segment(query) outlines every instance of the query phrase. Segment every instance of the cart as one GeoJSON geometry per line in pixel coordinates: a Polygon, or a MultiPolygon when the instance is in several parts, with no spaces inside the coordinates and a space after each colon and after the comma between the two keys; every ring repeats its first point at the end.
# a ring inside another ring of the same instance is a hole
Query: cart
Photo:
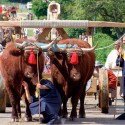
{"type": "Polygon", "coordinates": [[[102,113],[108,113],[109,109],[109,97],[108,82],[108,74],[106,69],[102,68],[99,70],[99,78],[96,77],[92,77],[90,81],[90,84],[92,85],[87,85],[86,92],[87,95],[91,95],[94,94],[95,96],[95,100],[97,95],[98,95],[98,105],[101,110],[102,113]]]}

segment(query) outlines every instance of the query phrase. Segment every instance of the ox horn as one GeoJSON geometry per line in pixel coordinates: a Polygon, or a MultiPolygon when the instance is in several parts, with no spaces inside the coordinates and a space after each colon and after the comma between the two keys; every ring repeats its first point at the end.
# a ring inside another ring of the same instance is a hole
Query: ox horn
{"type": "Polygon", "coordinates": [[[40,46],[40,47],[43,51],[48,49],[57,41],[55,40],[59,37],[56,37],[52,42],[45,46],[40,46]]]}
{"type": "Polygon", "coordinates": [[[94,47],[90,48],[82,48],[80,49],[84,52],[94,51],[98,44],[97,42],[96,45],[94,47]]]}
{"type": "Polygon", "coordinates": [[[15,44],[17,48],[22,49],[23,48],[22,44],[18,43],[13,42],[15,43],[13,44],[15,44]]]}
{"type": "Polygon", "coordinates": [[[37,47],[42,49],[43,51],[46,50],[52,46],[53,43],[54,45],[54,43],[58,37],[56,38],[52,41],[52,42],[45,46],[40,46],[40,47],[34,43],[30,43],[24,42],[23,44],[17,43],[15,43],[16,47],[20,49],[23,49],[25,45],[33,45],[37,46],[37,47]]]}
{"type": "Polygon", "coordinates": [[[14,42],[14,44],[15,44],[17,48],[22,49],[26,46],[34,44],[30,42],[17,43],[14,42]]]}
{"type": "Polygon", "coordinates": [[[59,48],[57,44],[58,41],[54,42],[54,43],[52,47],[53,51],[56,52],[61,52],[65,51],[68,45],[63,49],[59,48]]]}
{"type": "MultiPolygon", "coordinates": [[[[94,47],[90,48],[81,48],[81,50],[85,52],[94,51],[98,44],[98,42],[94,47]]],[[[54,44],[54,48],[55,47],[57,52],[61,52],[65,51],[67,47],[63,49],[59,48],[57,44],[56,45],[57,42],[57,40],[54,44]]]]}

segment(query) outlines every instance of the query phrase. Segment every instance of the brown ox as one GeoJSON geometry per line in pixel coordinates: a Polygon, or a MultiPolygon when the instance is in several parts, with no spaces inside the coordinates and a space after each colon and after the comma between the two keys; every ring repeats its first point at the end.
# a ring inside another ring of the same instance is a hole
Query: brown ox
{"type": "MultiPolygon", "coordinates": [[[[39,50],[37,47],[38,52],[37,56],[39,60],[37,64],[29,64],[28,61],[29,56],[30,54],[25,52],[22,46],[19,46],[23,49],[18,49],[15,44],[16,43],[11,42],[9,43],[8,43],[5,49],[0,57],[0,68],[2,76],[4,79],[5,86],[9,96],[12,107],[12,121],[18,121],[21,116],[20,102],[21,96],[24,92],[24,88],[22,88],[21,84],[24,79],[29,85],[30,94],[33,95],[35,91],[35,87],[32,82],[34,76],[37,75],[37,65],[38,63],[39,67],[39,74],[43,74],[42,73],[44,66],[44,58],[43,53],[44,52],[40,51],[40,47],[39,50]]],[[[26,104],[26,109],[25,116],[27,121],[32,120],[32,117],[29,108],[29,104],[27,100],[25,98],[26,104]]],[[[44,46],[46,48],[46,49],[48,48],[44,46]]],[[[40,78],[42,77],[41,75],[40,78]]],[[[43,50],[42,48],[41,50],[43,50]]],[[[36,54],[35,55],[36,57],[36,54]]]]}
{"type": "Polygon", "coordinates": [[[93,73],[95,61],[95,55],[93,51],[91,50],[94,50],[96,46],[92,48],[91,47],[88,43],[81,40],[75,39],[65,39],[67,40],[63,40],[59,41],[59,43],[64,44],[77,45],[77,47],[75,48],[69,48],[61,50],[58,47],[58,51],[60,51],[61,52],[56,52],[54,53],[51,51],[48,53],[50,57],[51,65],[51,73],[53,81],[53,82],[59,90],[59,91],[61,94],[63,102],[63,106],[62,115],[63,117],[67,117],[68,112],[67,111],[67,104],[68,98],[72,97],[71,98],[72,108],[70,116],[72,119],[77,117],[76,106],[77,108],[78,101],[80,98],[80,102],[79,117],[83,118],[84,116],[85,118],[84,100],[86,91],[85,93],[85,90],[87,81],[90,79],[93,73]],[[76,52],[78,56],[78,64],[70,64],[72,52],[76,52]]]}

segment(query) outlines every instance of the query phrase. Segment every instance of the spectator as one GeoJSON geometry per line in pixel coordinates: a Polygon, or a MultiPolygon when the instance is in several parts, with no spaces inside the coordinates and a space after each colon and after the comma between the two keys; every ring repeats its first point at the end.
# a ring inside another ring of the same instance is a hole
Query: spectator
{"type": "MultiPolygon", "coordinates": [[[[123,95],[122,95],[124,99],[124,103],[125,101],[125,52],[124,48],[121,52],[121,55],[120,53],[121,56],[120,55],[118,61],[117,59],[117,64],[120,64],[118,65],[122,67],[122,87],[123,95]]],[[[125,45],[125,36],[123,36],[122,41],[124,47],[125,45]]]]}
{"type": "Polygon", "coordinates": [[[106,61],[105,66],[107,69],[111,69],[116,67],[116,60],[119,54],[120,42],[116,41],[114,44],[114,48],[109,54],[107,57],[106,61]]]}
{"type": "Polygon", "coordinates": [[[27,28],[23,28],[23,38],[27,38],[28,32],[27,33],[27,28]]]}
{"type": "Polygon", "coordinates": [[[35,28],[33,31],[34,35],[34,37],[36,40],[40,31],[40,29],[39,28],[35,28]]]}
{"type": "Polygon", "coordinates": [[[10,10],[13,18],[16,18],[17,16],[16,9],[17,8],[13,6],[9,9],[12,9],[10,10]]]}
{"type": "MultiPolygon", "coordinates": [[[[41,82],[36,84],[37,88],[40,89],[40,112],[43,116],[44,120],[43,118],[42,123],[47,123],[49,125],[54,123],[60,120],[59,113],[61,106],[61,97],[58,91],[55,87],[51,81],[44,79],[43,79],[40,81],[41,82]]],[[[37,98],[33,96],[31,97],[29,93],[28,84],[24,81],[23,80],[22,84],[24,87],[26,94],[27,100],[28,100],[30,104],[31,102],[30,107],[31,113],[32,115],[37,114],[39,114],[39,103],[37,98]]]]}

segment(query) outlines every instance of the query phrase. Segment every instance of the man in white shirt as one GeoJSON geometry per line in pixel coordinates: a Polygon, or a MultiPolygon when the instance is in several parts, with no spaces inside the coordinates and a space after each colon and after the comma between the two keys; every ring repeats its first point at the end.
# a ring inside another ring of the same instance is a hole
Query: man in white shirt
{"type": "MultiPolygon", "coordinates": [[[[119,54],[120,44],[121,44],[120,41],[116,41],[114,44],[114,48],[109,54],[107,57],[106,61],[105,66],[107,69],[111,69],[115,75],[117,78],[118,76],[118,80],[121,87],[122,89],[122,68],[120,68],[117,66],[116,65],[116,61],[119,54]]],[[[122,91],[120,88],[120,95],[122,95],[122,91]]]]}
{"type": "Polygon", "coordinates": [[[114,44],[114,48],[109,54],[107,57],[105,65],[106,68],[109,69],[116,68],[116,60],[119,54],[120,42],[116,41],[114,44]]]}

